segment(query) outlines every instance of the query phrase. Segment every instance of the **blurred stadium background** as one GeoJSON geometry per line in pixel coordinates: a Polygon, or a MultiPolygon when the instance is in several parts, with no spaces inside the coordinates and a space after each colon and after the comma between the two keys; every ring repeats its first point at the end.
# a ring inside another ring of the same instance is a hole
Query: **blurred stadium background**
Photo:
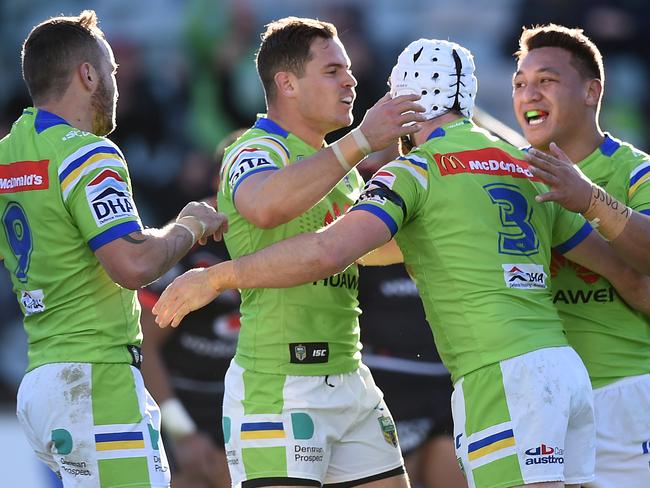
{"type": "MultiPolygon", "coordinates": [[[[118,130],[110,137],[125,151],[133,180],[135,196],[145,225],[158,226],[177,213],[185,202],[207,196],[214,173],[212,155],[218,141],[232,129],[253,124],[256,114],[264,110],[263,93],[255,72],[254,55],[263,26],[271,20],[289,15],[315,17],[335,23],[351,58],[353,71],[358,81],[355,115],[359,122],[367,108],[386,91],[386,80],[399,51],[409,42],[420,37],[451,39],[470,49],[475,57],[479,82],[478,105],[493,116],[514,127],[515,123],[511,110],[510,87],[514,63],[512,57],[522,25],[551,22],[582,27],[604,53],[607,84],[601,127],[647,151],[650,135],[645,115],[650,112],[650,99],[646,83],[649,67],[650,12],[644,0],[491,0],[179,0],[57,0],[0,0],[0,138],[8,132],[12,123],[30,103],[20,75],[20,45],[33,25],[48,17],[61,14],[74,15],[87,8],[96,9],[119,64],[118,130]]],[[[26,340],[7,272],[0,272],[0,488],[40,488],[50,486],[47,473],[31,453],[15,419],[15,394],[26,363],[26,340]]]]}

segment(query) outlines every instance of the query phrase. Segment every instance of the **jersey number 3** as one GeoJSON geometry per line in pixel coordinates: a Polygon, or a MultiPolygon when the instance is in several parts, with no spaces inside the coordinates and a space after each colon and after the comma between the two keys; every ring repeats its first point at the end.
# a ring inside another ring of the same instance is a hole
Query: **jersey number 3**
{"type": "Polygon", "coordinates": [[[32,235],[24,209],[17,203],[11,201],[6,208],[2,217],[2,221],[9,246],[17,261],[17,267],[14,274],[21,283],[27,283],[27,272],[29,268],[30,258],[33,247],[32,235]]]}
{"type": "Polygon", "coordinates": [[[500,183],[496,183],[483,186],[493,203],[499,207],[500,217],[504,231],[499,231],[499,253],[513,255],[533,255],[539,252],[539,242],[534,228],[531,223],[531,219],[533,210],[517,186],[500,183]]]}

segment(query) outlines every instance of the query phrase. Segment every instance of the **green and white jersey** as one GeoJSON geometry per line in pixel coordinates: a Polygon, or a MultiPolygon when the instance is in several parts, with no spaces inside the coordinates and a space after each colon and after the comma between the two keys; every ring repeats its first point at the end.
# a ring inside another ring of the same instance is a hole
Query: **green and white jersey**
{"type": "Polygon", "coordinates": [[[418,288],[438,350],[454,381],[476,369],[541,348],[568,345],[549,288],[549,267],[552,245],[564,253],[583,240],[591,231],[591,227],[580,215],[571,213],[554,204],[537,204],[533,198],[547,188],[534,178],[520,151],[488,134],[467,119],[460,119],[436,129],[424,144],[380,169],[367,184],[353,211],[368,211],[381,218],[394,235],[418,288]]]}
{"type": "MultiPolygon", "coordinates": [[[[344,271],[327,279],[292,288],[242,290],[241,327],[235,359],[238,364],[248,371],[292,375],[325,375],[349,372],[358,368],[361,356],[360,351],[358,317],[360,313],[357,300],[358,270],[356,265],[352,265],[344,271]]],[[[357,199],[364,184],[357,170],[350,171],[328,195],[299,217],[271,229],[262,229],[253,225],[240,215],[234,205],[234,198],[240,184],[249,176],[264,171],[275,171],[314,154],[317,150],[285,130],[268,118],[260,117],[255,125],[226,150],[223,161],[218,199],[218,209],[229,217],[229,230],[225,237],[227,248],[233,258],[252,253],[276,242],[301,233],[315,231],[342,215],[357,199]]]]}
{"type": "MultiPolygon", "coordinates": [[[[630,307],[621,299],[607,280],[597,274],[562,257],[554,255],[551,270],[553,278],[553,299],[564,322],[569,341],[582,358],[589,372],[593,387],[600,387],[625,377],[650,373],[650,319],[630,307]]],[[[616,198],[640,213],[650,214],[650,157],[631,146],[607,135],[602,145],[577,165],[587,176],[616,198]]]]}
{"type": "Polygon", "coordinates": [[[24,322],[29,342],[29,370],[47,363],[66,362],[111,363],[132,362],[126,346],[140,344],[139,307],[134,291],[124,289],[113,282],[95,256],[94,251],[117,238],[142,228],[131,195],[131,187],[125,160],[118,148],[107,139],[76,129],[55,114],[29,107],[14,124],[10,133],[0,141],[0,253],[11,276],[13,287],[25,317],[24,322]]]}

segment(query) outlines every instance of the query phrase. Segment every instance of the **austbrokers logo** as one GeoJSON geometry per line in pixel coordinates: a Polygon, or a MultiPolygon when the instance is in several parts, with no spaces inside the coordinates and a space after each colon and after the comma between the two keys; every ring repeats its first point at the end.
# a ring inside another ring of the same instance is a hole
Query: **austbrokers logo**
{"type": "Polygon", "coordinates": [[[542,443],[541,445],[527,450],[525,452],[527,458],[525,462],[526,465],[543,464],[564,464],[563,449],[556,447],[551,447],[542,443]]]}

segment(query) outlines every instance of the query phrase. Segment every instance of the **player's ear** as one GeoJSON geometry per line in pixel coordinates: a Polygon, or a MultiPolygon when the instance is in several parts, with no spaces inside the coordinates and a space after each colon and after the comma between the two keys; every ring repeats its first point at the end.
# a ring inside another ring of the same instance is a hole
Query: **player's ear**
{"type": "Polygon", "coordinates": [[[599,104],[602,96],[603,90],[603,85],[601,80],[595,79],[590,79],[586,85],[585,102],[588,106],[595,107],[599,104]]]}
{"type": "Polygon", "coordinates": [[[293,73],[286,71],[280,71],[275,74],[274,78],[274,82],[276,87],[277,93],[283,96],[288,98],[292,98],[296,96],[298,84],[296,83],[297,79],[293,73]]]}
{"type": "Polygon", "coordinates": [[[98,74],[96,70],[93,65],[88,62],[84,62],[78,66],[77,70],[77,74],[83,86],[89,91],[93,91],[97,85],[98,79],[98,74]]]}

